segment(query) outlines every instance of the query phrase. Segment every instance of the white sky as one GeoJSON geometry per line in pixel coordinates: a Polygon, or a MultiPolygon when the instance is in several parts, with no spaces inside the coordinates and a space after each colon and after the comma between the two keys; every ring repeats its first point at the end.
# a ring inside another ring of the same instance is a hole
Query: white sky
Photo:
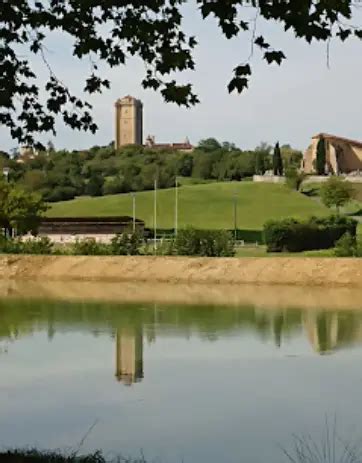
{"type": "MultiPolygon", "coordinates": [[[[285,32],[277,25],[259,22],[258,29],[276,49],[282,49],[288,58],[281,67],[264,64],[259,50],[255,49],[252,65],[254,70],[249,91],[241,95],[229,95],[226,88],[235,66],[246,60],[250,50],[250,41],[247,35],[235,40],[229,41],[222,37],[214,20],[202,21],[191,1],[185,10],[185,29],[197,35],[199,43],[195,54],[197,69],[182,76],[182,80],[192,82],[202,102],[193,109],[184,109],[172,104],[164,103],[161,96],[151,90],[143,90],[140,83],[144,74],[144,65],[136,60],[129,61],[126,66],[111,70],[102,66],[103,77],[111,80],[112,88],[101,95],[93,96],[89,100],[94,106],[94,116],[100,130],[94,135],[71,130],[58,123],[57,137],[46,136],[42,141],[52,140],[57,148],[79,149],[109,143],[113,138],[113,103],[117,98],[130,94],[142,100],[144,104],[144,135],[153,134],[158,142],[172,142],[183,141],[187,135],[193,143],[197,143],[200,139],[210,137],[232,142],[245,149],[252,149],[261,141],[289,143],[298,148],[305,149],[311,136],[322,131],[362,140],[362,122],[361,87],[362,65],[361,56],[362,42],[357,39],[348,40],[343,45],[336,41],[331,43],[331,68],[327,69],[326,44],[315,43],[309,45],[293,38],[291,34],[285,32]]],[[[71,56],[70,43],[64,36],[54,35],[47,42],[49,60],[58,77],[68,84],[72,91],[80,91],[89,67],[88,61],[80,62],[71,56]]],[[[5,128],[0,128],[0,149],[9,150],[17,145],[5,128]]],[[[41,69],[41,81],[47,73],[37,60],[32,60],[35,69],[41,69]]],[[[355,23],[361,24],[362,15],[355,18],[355,23]]]]}

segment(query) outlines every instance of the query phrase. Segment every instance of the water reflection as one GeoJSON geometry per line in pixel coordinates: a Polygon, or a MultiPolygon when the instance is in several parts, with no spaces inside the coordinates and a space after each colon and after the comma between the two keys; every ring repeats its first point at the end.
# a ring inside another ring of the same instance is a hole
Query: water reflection
{"type": "Polygon", "coordinates": [[[141,381],[143,377],[143,338],[142,327],[138,325],[138,327],[118,329],[116,335],[116,373],[115,375],[118,381],[128,386],[132,385],[134,383],[141,381]]]}
{"type": "Polygon", "coordinates": [[[115,377],[118,382],[130,386],[141,381],[144,377],[144,343],[151,344],[158,337],[168,336],[189,338],[195,335],[208,342],[215,342],[219,337],[252,335],[258,338],[264,343],[269,343],[279,350],[296,337],[303,336],[317,354],[333,353],[338,350],[362,343],[362,312],[354,311],[313,311],[293,309],[279,311],[248,307],[226,307],[163,305],[148,305],[92,304],[5,299],[0,302],[0,354],[6,354],[11,343],[40,331],[46,331],[50,343],[58,333],[74,332],[91,332],[94,336],[109,335],[115,340],[115,377]]]}

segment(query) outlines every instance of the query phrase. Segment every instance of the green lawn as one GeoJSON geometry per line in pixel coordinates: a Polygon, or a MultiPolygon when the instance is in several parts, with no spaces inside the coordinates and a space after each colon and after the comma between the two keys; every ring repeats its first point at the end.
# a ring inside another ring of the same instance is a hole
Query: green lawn
{"type": "MultiPolygon", "coordinates": [[[[234,215],[233,196],[237,194],[237,225],[239,229],[254,230],[261,230],[266,220],[289,217],[306,218],[312,215],[326,215],[330,212],[325,207],[314,200],[294,191],[289,190],[285,185],[261,184],[249,182],[225,182],[199,185],[185,185],[179,188],[179,226],[183,227],[188,225],[200,228],[219,229],[234,229],[234,215]]],[[[48,216],[111,216],[132,215],[132,199],[130,194],[122,194],[95,198],[81,197],[71,201],[61,202],[53,204],[48,212],[48,216]]],[[[158,190],[158,204],[157,223],[159,228],[173,228],[174,224],[175,194],[175,189],[158,190]]],[[[136,212],[137,218],[143,219],[148,227],[153,227],[153,207],[154,195],[152,191],[136,193],[136,212]]]]}
{"type": "Polygon", "coordinates": [[[236,253],[236,257],[334,257],[334,249],[318,250],[310,251],[306,251],[298,253],[287,253],[289,252],[281,253],[267,253],[266,246],[250,247],[252,246],[241,247],[237,248],[236,253]]]}

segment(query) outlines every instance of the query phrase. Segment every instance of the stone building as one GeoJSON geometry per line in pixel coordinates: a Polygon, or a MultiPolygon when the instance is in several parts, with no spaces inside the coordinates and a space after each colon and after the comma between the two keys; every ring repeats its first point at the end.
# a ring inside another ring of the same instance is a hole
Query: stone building
{"type": "Polygon", "coordinates": [[[326,156],[326,173],[339,174],[362,171],[362,142],[324,133],[320,133],[312,137],[312,142],[304,154],[303,161],[303,169],[305,173],[313,173],[317,170],[315,166],[317,154],[317,147],[319,140],[323,138],[325,142],[326,156]]]}
{"type": "Polygon", "coordinates": [[[185,140],[186,141],[179,143],[156,143],[155,138],[154,136],[149,135],[146,140],[146,145],[144,146],[156,149],[168,149],[175,150],[183,152],[188,153],[192,152],[194,150],[194,146],[190,143],[190,141],[187,136],[185,140]]]}
{"type": "Polygon", "coordinates": [[[143,103],[131,96],[127,96],[117,100],[115,104],[115,149],[119,149],[121,147],[127,145],[143,145],[143,103]]]}

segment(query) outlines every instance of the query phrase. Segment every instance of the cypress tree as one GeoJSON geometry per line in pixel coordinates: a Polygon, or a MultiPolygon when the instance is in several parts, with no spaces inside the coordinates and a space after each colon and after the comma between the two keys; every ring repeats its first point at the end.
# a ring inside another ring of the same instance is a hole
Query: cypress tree
{"type": "Polygon", "coordinates": [[[274,149],[273,160],[273,169],[274,175],[283,175],[283,164],[280,147],[279,146],[279,142],[277,142],[274,149]]]}
{"type": "Polygon", "coordinates": [[[325,141],[323,137],[321,137],[318,142],[317,146],[316,163],[316,170],[318,175],[325,175],[326,154],[325,147],[325,141]]]}

